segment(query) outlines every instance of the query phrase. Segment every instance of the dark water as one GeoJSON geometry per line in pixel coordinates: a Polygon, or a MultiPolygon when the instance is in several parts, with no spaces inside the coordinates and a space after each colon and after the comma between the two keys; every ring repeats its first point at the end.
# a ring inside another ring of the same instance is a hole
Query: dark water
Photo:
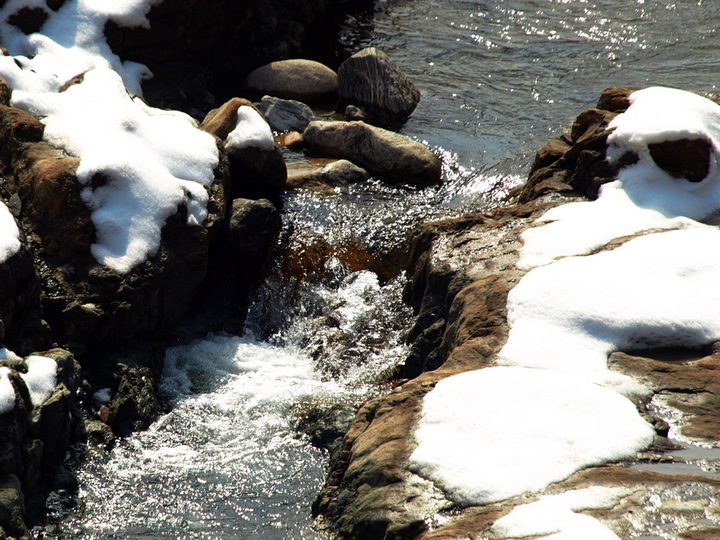
{"type": "MultiPolygon", "coordinates": [[[[598,1],[536,0],[450,1],[406,0],[378,2],[375,13],[348,19],[340,38],[349,52],[371,45],[383,49],[421,89],[422,101],[401,132],[426,143],[443,158],[446,182],[440,189],[408,190],[372,182],[328,199],[307,194],[287,195],[285,220],[301,243],[312,236],[329,238],[336,243],[358,240],[372,248],[390,251],[418,221],[451,212],[492,206],[525,177],[537,149],[569,127],[576,114],[593,105],[605,87],[664,85],[687,89],[714,90],[720,68],[716,27],[720,19],[720,3],[700,0],[671,2],[615,0],[598,1]]],[[[202,538],[209,539],[322,538],[311,526],[310,504],[323,483],[327,456],[293,431],[292,411],[305,400],[361,400],[377,390],[362,385],[404,358],[401,331],[408,318],[396,304],[402,279],[386,284],[367,272],[351,273],[332,257],[326,264],[329,277],[323,283],[300,289],[302,308],[292,312],[294,319],[277,326],[272,344],[252,337],[214,336],[170,352],[164,386],[172,410],[147,432],[127,439],[107,457],[88,460],[81,470],[83,501],[79,510],[49,535],[88,538],[202,538]],[[315,367],[301,337],[313,333],[312,321],[319,315],[332,315],[345,335],[371,336],[328,356],[340,363],[363,356],[370,361],[339,366],[339,381],[315,367]],[[370,322],[384,321],[395,330],[384,333],[370,322]]],[[[276,290],[265,294],[266,305],[253,316],[258,329],[272,317],[283,319],[288,304],[276,290]]]]}

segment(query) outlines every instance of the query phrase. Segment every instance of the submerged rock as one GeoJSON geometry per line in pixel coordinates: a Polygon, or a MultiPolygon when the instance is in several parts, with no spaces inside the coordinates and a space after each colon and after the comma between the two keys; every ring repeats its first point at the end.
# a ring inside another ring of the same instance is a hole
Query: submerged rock
{"type": "Polygon", "coordinates": [[[308,148],[328,157],[344,158],[367,170],[371,174],[385,180],[404,182],[414,185],[440,184],[442,171],[440,159],[424,145],[400,134],[360,122],[342,122],[314,121],[309,124],[303,135],[304,141],[308,148]]]}
{"type": "Polygon", "coordinates": [[[402,121],[411,115],[420,100],[420,91],[391,60],[385,53],[372,47],[358,52],[343,63],[338,70],[337,77],[339,99],[341,106],[353,105],[359,107],[365,114],[385,120],[402,121]]]}
{"type": "Polygon", "coordinates": [[[350,184],[367,180],[370,176],[365,170],[355,165],[351,161],[340,159],[342,160],[331,160],[326,164],[321,164],[327,160],[313,160],[321,162],[320,167],[314,168],[306,166],[306,162],[298,162],[289,164],[287,186],[296,189],[301,188],[329,195],[336,194],[335,188],[346,187],[350,184]]]}

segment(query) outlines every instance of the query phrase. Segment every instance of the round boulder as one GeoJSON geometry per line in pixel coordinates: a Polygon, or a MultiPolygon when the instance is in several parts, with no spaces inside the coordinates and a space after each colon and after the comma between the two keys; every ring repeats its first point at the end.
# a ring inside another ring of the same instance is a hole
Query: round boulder
{"type": "Polygon", "coordinates": [[[285,99],[296,100],[305,103],[312,103],[334,101],[337,97],[337,74],[325,65],[315,61],[300,59],[290,59],[271,63],[256,69],[248,75],[245,82],[247,89],[251,92],[262,95],[269,95],[285,99]]]}
{"type": "Polygon", "coordinates": [[[337,80],[340,105],[354,105],[361,108],[365,113],[383,120],[402,121],[411,115],[420,100],[420,93],[418,89],[390,59],[385,53],[373,47],[358,52],[343,63],[338,70],[337,80]]]}

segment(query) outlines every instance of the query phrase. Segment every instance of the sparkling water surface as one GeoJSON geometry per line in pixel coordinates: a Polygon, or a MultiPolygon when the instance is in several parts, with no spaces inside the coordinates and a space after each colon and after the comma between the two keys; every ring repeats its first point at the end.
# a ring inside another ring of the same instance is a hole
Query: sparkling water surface
{"type": "MultiPolygon", "coordinates": [[[[392,251],[418,221],[471,209],[484,209],[501,202],[509,190],[523,181],[537,149],[568,128],[577,114],[594,105],[605,86],[663,86],[714,91],[720,66],[716,25],[720,17],[720,2],[632,0],[502,0],[468,1],[401,0],[377,3],[375,13],[348,17],[339,37],[348,54],[372,45],[387,52],[422,91],[421,103],[400,132],[428,144],[444,161],[445,185],[421,190],[386,185],[378,181],[340,191],[336,198],[292,193],[285,197],[285,235],[301,242],[315,235],[335,243],[359,241],[371,250],[392,251]]],[[[402,333],[411,320],[398,301],[403,277],[386,282],[368,272],[352,273],[331,257],[324,281],[293,288],[293,300],[278,301],[277,289],[267,288],[262,308],[252,310],[250,324],[263,338],[216,335],[169,350],[162,389],[169,409],[148,431],[123,440],[109,455],[89,459],[80,467],[81,505],[52,535],[81,538],[148,538],[258,539],[324,538],[324,533],[313,530],[310,507],[326,475],[327,455],[292,429],[298,404],[311,400],[333,400],[356,404],[382,391],[371,375],[388,371],[405,356],[402,333]],[[321,315],[334,317],[346,339],[326,357],[340,366],[317,368],[302,337],[314,334],[312,323],[321,315]]]]}

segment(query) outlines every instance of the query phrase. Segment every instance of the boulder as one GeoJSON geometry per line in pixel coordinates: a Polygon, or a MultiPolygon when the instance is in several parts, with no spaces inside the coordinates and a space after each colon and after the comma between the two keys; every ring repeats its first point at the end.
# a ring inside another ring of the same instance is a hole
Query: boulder
{"type": "Polygon", "coordinates": [[[245,81],[246,88],[251,92],[260,95],[269,95],[285,99],[296,100],[306,103],[313,103],[334,101],[337,97],[338,87],[338,76],[333,70],[318,62],[304,59],[293,59],[274,62],[257,68],[248,75],[245,81]]]}
{"type": "Polygon", "coordinates": [[[442,169],[440,159],[424,145],[397,133],[360,122],[343,122],[315,121],[310,123],[303,135],[306,146],[321,155],[347,159],[368,171],[371,175],[379,177],[384,180],[419,185],[437,184],[441,182],[442,169]]]}
{"type": "MultiPolygon", "coordinates": [[[[352,105],[359,107],[363,112],[377,118],[392,121],[402,121],[411,115],[420,100],[420,91],[390,59],[386,54],[372,46],[357,53],[345,61],[338,70],[338,95],[341,106],[352,105]]],[[[351,108],[353,116],[361,114],[351,108]]]]}
{"type": "Polygon", "coordinates": [[[315,117],[311,108],[303,103],[293,100],[286,100],[270,96],[264,96],[260,102],[255,104],[257,108],[263,115],[272,129],[279,132],[291,131],[302,132],[315,117]]]}
{"type": "Polygon", "coordinates": [[[265,198],[275,199],[286,185],[287,171],[281,150],[273,138],[269,127],[261,114],[253,104],[243,98],[233,98],[218,108],[210,111],[199,128],[216,136],[223,142],[223,147],[228,156],[231,186],[230,199],[241,197],[254,199],[265,198]],[[229,140],[237,126],[241,107],[250,107],[249,114],[258,116],[252,120],[255,128],[260,123],[265,123],[266,133],[238,144],[229,140]]]}

